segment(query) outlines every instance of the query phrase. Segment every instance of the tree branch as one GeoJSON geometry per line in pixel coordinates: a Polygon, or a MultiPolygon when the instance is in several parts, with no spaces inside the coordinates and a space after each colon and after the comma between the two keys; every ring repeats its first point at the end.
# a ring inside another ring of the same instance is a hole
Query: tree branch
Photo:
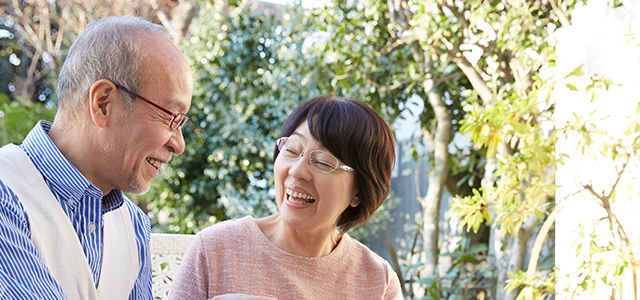
{"type": "Polygon", "coordinates": [[[328,68],[327,67],[327,72],[334,78],[337,80],[341,80],[346,78],[352,73],[356,70],[357,70],[358,64],[356,63],[351,69],[347,71],[340,75],[338,75],[332,71],[328,68]]]}
{"type": "Polygon", "coordinates": [[[461,53],[457,53],[457,55],[453,56],[452,59],[464,73],[466,75],[474,89],[477,91],[482,100],[488,103],[493,99],[494,95],[492,91],[489,88],[484,80],[471,63],[461,53]]]}
{"type": "Polygon", "coordinates": [[[565,11],[558,7],[555,0],[548,0],[553,10],[556,14],[562,26],[562,27],[566,27],[571,26],[571,23],[565,11]]]}
{"type": "Polygon", "coordinates": [[[455,78],[464,75],[464,73],[460,71],[459,71],[440,77],[436,79],[434,79],[435,84],[438,85],[443,82],[445,82],[453,78],[455,78]]]}
{"type": "Polygon", "coordinates": [[[393,50],[397,47],[407,42],[409,40],[408,39],[404,37],[399,37],[401,38],[395,39],[392,43],[392,41],[387,42],[383,48],[379,51],[376,53],[376,57],[380,57],[392,51],[393,50]]]}
{"type": "Polygon", "coordinates": [[[367,82],[375,86],[378,91],[382,93],[389,91],[394,90],[404,85],[416,81],[411,79],[407,79],[400,81],[396,81],[391,85],[387,86],[383,86],[378,84],[374,81],[365,76],[365,78],[367,82]]]}
{"type": "Polygon", "coordinates": [[[549,215],[541,227],[536,237],[534,244],[532,248],[528,266],[527,269],[527,275],[526,279],[529,283],[534,277],[535,271],[537,267],[537,263],[542,247],[549,232],[552,226],[555,221],[557,215],[560,211],[566,207],[566,202],[562,201],[562,202],[556,205],[553,210],[549,215]]]}
{"type": "Polygon", "coordinates": [[[455,16],[459,23],[461,23],[463,30],[463,34],[465,38],[470,38],[470,32],[471,34],[469,27],[470,27],[469,22],[465,17],[458,9],[453,1],[449,0],[446,1],[438,0],[438,5],[440,9],[444,16],[444,12],[441,8],[445,7],[455,16]]]}
{"type": "Polygon", "coordinates": [[[387,2],[390,18],[399,28],[399,31],[405,31],[411,28],[409,21],[413,18],[413,13],[409,8],[409,4],[408,6],[407,0],[388,0],[387,2]],[[399,7],[396,11],[396,4],[399,7]]]}
{"type": "Polygon", "coordinates": [[[38,5],[41,11],[40,25],[40,29],[42,33],[42,39],[44,39],[48,52],[53,48],[53,43],[51,37],[51,27],[49,9],[47,1],[43,0],[39,0],[38,5]]]}

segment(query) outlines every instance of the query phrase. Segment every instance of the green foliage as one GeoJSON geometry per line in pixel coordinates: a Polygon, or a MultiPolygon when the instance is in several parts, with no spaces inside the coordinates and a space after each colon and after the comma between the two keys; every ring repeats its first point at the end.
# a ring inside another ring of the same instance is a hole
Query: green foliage
{"type": "MultiPolygon", "coordinates": [[[[544,58],[553,57],[553,46],[548,44],[549,30],[544,27],[554,28],[549,9],[535,6],[514,8],[502,13],[506,8],[501,2],[494,5],[490,2],[469,4],[467,20],[482,20],[488,22],[493,30],[478,31],[478,39],[492,40],[490,33],[496,33],[494,52],[484,51],[477,63],[480,67],[485,66],[491,71],[492,79],[486,81],[486,86],[495,91],[490,102],[468,97],[467,115],[459,131],[468,134],[476,147],[485,148],[487,157],[494,157],[498,153],[497,185],[465,198],[457,197],[452,207],[463,219],[463,224],[476,229],[485,221],[492,221],[499,225],[501,234],[515,235],[529,215],[534,214],[543,217],[541,213],[554,197],[553,169],[557,161],[554,150],[555,137],[553,132],[549,132],[543,126],[548,125],[553,108],[544,97],[550,92],[553,83],[536,75],[549,61],[544,58]],[[529,87],[525,85],[527,79],[515,80],[501,73],[499,68],[492,67],[506,54],[519,58],[531,75],[529,87]],[[489,206],[494,209],[495,219],[490,219],[489,206]],[[511,30],[516,25],[524,30],[511,30]],[[527,14],[530,18],[517,17],[527,14]]],[[[453,30],[459,28],[442,20],[453,30]]],[[[446,43],[439,39],[428,42],[446,43]]],[[[472,21],[469,26],[479,25],[472,21]]]]}
{"type": "Polygon", "coordinates": [[[484,279],[494,277],[495,270],[485,262],[487,255],[487,247],[484,243],[471,245],[469,238],[464,238],[459,244],[456,250],[441,255],[452,258],[452,266],[443,277],[431,277],[421,278],[418,271],[422,267],[419,261],[406,267],[406,271],[403,275],[406,282],[414,282],[419,288],[415,289],[424,291],[424,296],[420,297],[413,295],[404,295],[409,299],[439,300],[444,299],[469,300],[478,299],[478,293],[482,288],[482,282],[484,279]]]}
{"type": "Polygon", "coordinates": [[[378,210],[376,210],[369,220],[364,223],[357,226],[349,231],[349,235],[357,240],[365,242],[378,237],[378,233],[386,226],[386,223],[394,222],[390,212],[400,201],[400,198],[396,197],[392,194],[382,203],[382,204],[378,210]]]}
{"type": "MultiPolygon", "coordinates": [[[[415,38],[423,48],[430,50],[435,61],[451,61],[457,64],[473,87],[473,91],[463,91],[461,101],[465,118],[461,122],[460,132],[468,134],[475,148],[484,150],[487,158],[496,164],[484,164],[487,168],[482,189],[477,189],[467,195],[456,196],[451,207],[462,220],[462,225],[475,231],[487,222],[498,228],[502,237],[506,234],[520,237],[521,228],[532,214],[542,220],[555,197],[554,173],[556,164],[561,162],[562,156],[556,157],[555,148],[556,139],[553,119],[554,107],[550,98],[555,82],[546,75],[555,64],[555,47],[552,33],[561,25],[560,21],[566,22],[576,4],[583,1],[563,1],[556,7],[545,1],[507,2],[497,1],[421,1],[416,7],[412,29],[407,35],[415,38]]],[[[513,287],[516,294],[521,287],[519,281],[513,287]]]]}
{"type": "Polygon", "coordinates": [[[7,94],[11,93],[10,84],[15,89],[14,77],[19,69],[11,63],[9,59],[13,53],[18,57],[17,54],[20,54],[20,47],[17,42],[17,38],[15,38],[15,29],[6,26],[3,21],[0,25],[0,29],[6,30],[9,34],[9,36],[5,38],[0,38],[0,93],[7,94]]]}
{"type": "Polygon", "coordinates": [[[62,53],[66,53],[72,39],[58,39],[58,30],[70,29],[64,26],[60,27],[58,23],[58,13],[62,14],[62,9],[58,6],[59,2],[52,2],[51,6],[39,5],[35,3],[20,1],[5,1],[0,7],[0,29],[4,33],[0,39],[0,92],[10,95],[12,99],[27,98],[34,103],[52,101],[57,102],[56,94],[52,92],[56,85],[56,79],[62,60],[62,53]]]}
{"type": "MultiPolygon", "coordinates": [[[[549,43],[549,36],[558,25],[552,7],[535,2],[513,5],[498,1],[466,1],[454,6],[437,1],[426,1],[421,3],[413,19],[416,24],[408,34],[418,40],[423,47],[440,54],[441,61],[452,61],[462,66],[475,63],[475,69],[485,73],[482,81],[473,82],[474,92],[465,91],[461,93],[466,114],[460,129],[460,133],[469,133],[470,139],[477,148],[485,148],[487,157],[494,157],[500,150],[499,167],[495,172],[499,176],[497,188],[489,187],[484,191],[456,200],[453,206],[469,229],[477,228],[486,221],[493,221],[501,225],[501,232],[515,234],[529,215],[542,210],[553,197],[554,187],[548,185],[551,181],[547,168],[555,163],[553,149],[554,137],[539,126],[547,121],[553,110],[547,105],[547,111],[540,111],[539,107],[545,107],[545,101],[540,101],[540,96],[549,92],[550,87],[545,80],[536,75],[552,58],[554,49],[549,43]],[[463,49],[475,49],[479,55],[477,61],[471,62],[461,57],[463,49]],[[491,220],[490,205],[496,209],[496,217],[491,220]],[[480,95],[483,86],[490,94],[480,95]],[[519,73],[516,67],[518,61],[523,66],[519,73]]],[[[472,72],[466,71],[465,75],[470,79],[472,72]]],[[[574,3],[567,6],[570,12],[574,3]]]]}
{"type": "Polygon", "coordinates": [[[385,13],[388,9],[385,1],[366,0],[361,2],[339,0],[326,2],[326,6],[314,10],[309,21],[322,37],[309,50],[322,58],[322,63],[318,65],[318,71],[328,80],[323,80],[319,87],[322,91],[340,97],[349,97],[363,101],[382,114],[389,124],[400,114],[403,104],[414,94],[424,95],[424,91],[420,83],[421,78],[411,78],[411,69],[415,70],[415,62],[409,46],[404,43],[394,48],[391,43],[399,38],[392,29],[393,25],[385,13]]]}
{"type": "Polygon", "coordinates": [[[538,277],[529,278],[526,272],[521,270],[516,274],[508,274],[511,278],[507,280],[507,285],[506,289],[509,291],[519,288],[521,286],[525,286],[519,294],[516,300],[536,300],[549,299],[548,296],[555,294],[555,284],[557,281],[555,268],[544,280],[538,277]]]}
{"type": "Polygon", "coordinates": [[[450,208],[457,212],[456,217],[461,219],[461,224],[466,225],[468,230],[473,229],[474,233],[477,233],[479,228],[484,222],[491,223],[491,212],[488,207],[488,203],[486,200],[486,195],[482,195],[482,189],[473,189],[473,195],[464,197],[455,197],[450,208]]]}
{"type": "Polygon", "coordinates": [[[22,143],[22,141],[39,120],[43,120],[52,121],[56,111],[52,104],[47,105],[41,102],[33,103],[27,99],[22,99],[22,101],[13,101],[5,94],[0,94],[0,146],[10,143],[18,144],[22,143]]]}

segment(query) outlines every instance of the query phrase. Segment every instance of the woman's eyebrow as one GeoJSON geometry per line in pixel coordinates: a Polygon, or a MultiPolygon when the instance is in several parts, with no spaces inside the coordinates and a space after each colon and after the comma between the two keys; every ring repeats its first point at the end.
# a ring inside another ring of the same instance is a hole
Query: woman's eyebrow
{"type": "Polygon", "coordinates": [[[302,134],[297,132],[293,132],[290,136],[296,136],[306,140],[306,136],[305,136],[302,134]]]}

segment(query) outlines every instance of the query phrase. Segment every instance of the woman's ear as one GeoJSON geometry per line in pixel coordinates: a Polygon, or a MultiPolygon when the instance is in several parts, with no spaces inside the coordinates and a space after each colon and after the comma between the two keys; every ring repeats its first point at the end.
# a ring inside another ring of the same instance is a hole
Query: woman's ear
{"type": "Polygon", "coordinates": [[[104,79],[95,82],[91,87],[89,93],[89,108],[92,120],[95,125],[101,128],[107,127],[110,119],[118,113],[114,111],[116,107],[115,103],[117,95],[115,86],[111,81],[104,79]]]}
{"type": "Polygon", "coordinates": [[[351,207],[356,207],[360,204],[360,200],[357,192],[356,192],[351,201],[350,204],[351,207]]]}

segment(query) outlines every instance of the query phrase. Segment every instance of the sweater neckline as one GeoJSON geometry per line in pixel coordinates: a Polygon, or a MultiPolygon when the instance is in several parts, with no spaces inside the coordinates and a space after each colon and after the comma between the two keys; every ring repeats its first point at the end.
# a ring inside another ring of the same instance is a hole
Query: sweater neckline
{"type": "Polygon", "coordinates": [[[348,251],[348,247],[352,242],[352,238],[346,233],[343,235],[338,243],[330,253],[321,257],[309,257],[293,254],[281,249],[271,242],[262,231],[259,226],[256,219],[251,216],[247,216],[242,219],[249,219],[247,223],[249,223],[250,230],[254,232],[259,238],[259,242],[265,247],[276,254],[300,260],[315,261],[321,262],[322,261],[337,261],[345,255],[348,251]]]}

